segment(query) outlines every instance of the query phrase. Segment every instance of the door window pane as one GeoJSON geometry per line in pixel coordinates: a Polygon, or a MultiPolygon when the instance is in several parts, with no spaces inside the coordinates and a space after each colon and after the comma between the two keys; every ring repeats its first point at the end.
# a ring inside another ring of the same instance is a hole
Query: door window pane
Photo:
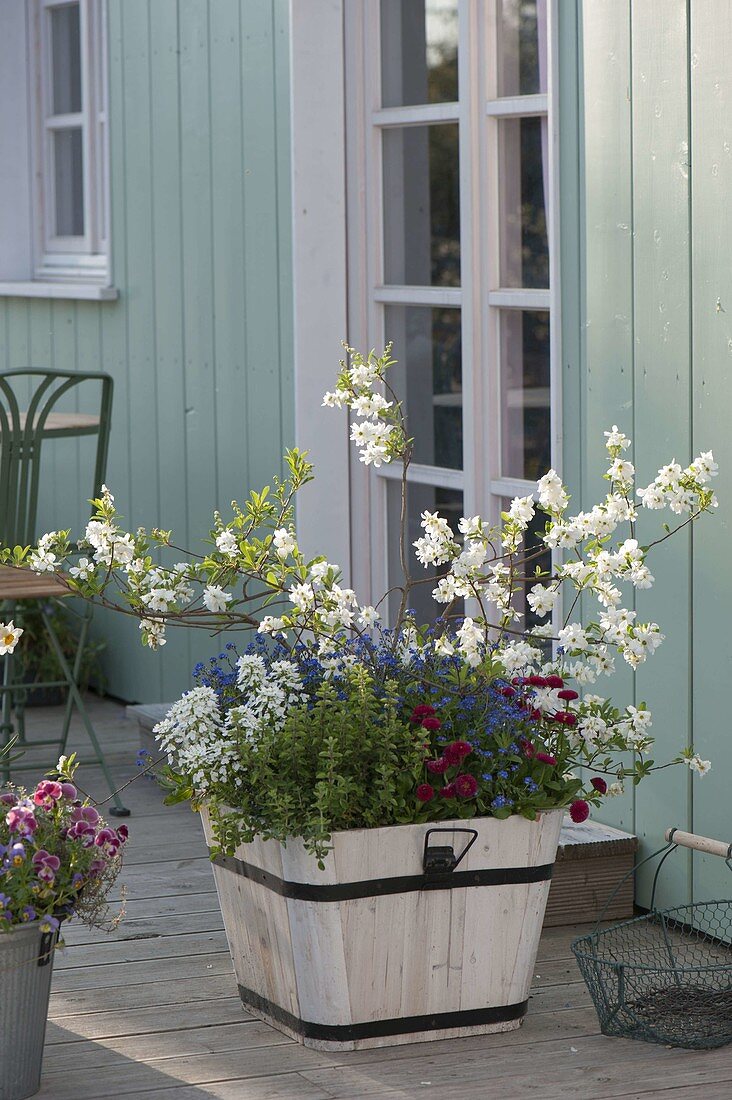
{"type": "Polygon", "coordinates": [[[546,129],[546,120],[538,116],[516,119],[504,119],[499,124],[499,161],[501,237],[500,260],[501,285],[507,287],[545,288],[549,286],[549,259],[545,199],[545,182],[548,176],[546,129]]]}
{"type": "Polygon", "coordinates": [[[386,284],[456,286],[460,283],[458,129],[457,124],[386,128],[383,133],[384,251],[384,276],[386,284]]]}
{"type": "Polygon", "coordinates": [[[382,105],[386,107],[458,101],[458,0],[381,0],[382,105]]]}
{"type": "Polygon", "coordinates": [[[502,310],[500,318],[502,475],[511,478],[535,480],[544,474],[551,466],[550,373],[550,328],[548,311],[502,310]]]}
{"type": "MultiPolygon", "coordinates": [[[[457,524],[463,513],[463,495],[461,491],[409,483],[407,489],[407,558],[413,579],[421,582],[411,590],[408,606],[414,611],[417,623],[421,625],[433,622],[446,610],[445,605],[434,601],[431,594],[435,586],[434,577],[446,573],[446,566],[425,568],[416,560],[413,543],[424,534],[419,520],[423,511],[437,512],[446,519],[457,536],[457,524]]],[[[403,576],[400,561],[398,535],[400,527],[401,501],[401,482],[389,480],[387,484],[387,517],[389,534],[388,563],[390,587],[403,584],[403,576]]],[[[389,605],[390,622],[395,621],[400,601],[400,592],[391,593],[389,605]]],[[[450,608],[450,614],[463,614],[463,604],[461,600],[450,608]]]]}
{"type": "Polygon", "coordinates": [[[398,364],[392,368],[391,382],[399,397],[404,403],[409,435],[414,438],[413,462],[457,469],[462,469],[463,430],[461,340],[461,315],[459,309],[418,306],[387,306],[385,312],[385,337],[393,343],[398,364]]]}
{"type": "Polygon", "coordinates": [[[55,235],[62,237],[84,236],[82,132],[80,128],[56,130],[52,133],[53,148],[55,204],[55,235]]]}
{"type": "Polygon", "coordinates": [[[546,0],[497,0],[497,59],[498,93],[499,97],[533,94],[546,91],[547,54],[546,45],[546,0]]]}
{"type": "MultiPolygon", "coordinates": [[[[519,627],[526,630],[551,622],[551,615],[540,617],[533,612],[527,600],[527,596],[533,586],[538,583],[548,585],[549,581],[548,577],[537,579],[534,574],[538,565],[544,573],[550,574],[552,567],[551,553],[542,541],[546,523],[546,514],[537,510],[524,534],[523,555],[532,559],[525,564],[524,575],[527,579],[521,580],[512,602],[515,609],[525,616],[519,627]]],[[[549,657],[551,650],[551,641],[546,639],[541,646],[549,657]]],[[[510,507],[511,502],[508,498],[501,500],[501,509],[506,512],[510,507]]]]}
{"type": "Polygon", "coordinates": [[[51,8],[49,13],[51,30],[52,80],[52,113],[56,115],[80,112],[82,108],[80,44],[80,24],[79,3],[51,8]]]}

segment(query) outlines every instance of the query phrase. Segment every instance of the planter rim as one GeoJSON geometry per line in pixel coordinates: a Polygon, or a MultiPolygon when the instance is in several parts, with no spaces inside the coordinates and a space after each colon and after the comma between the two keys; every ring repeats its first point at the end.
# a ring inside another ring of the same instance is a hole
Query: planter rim
{"type": "MultiPolygon", "coordinates": [[[[544,817],[556,814],[566,814],[567,806],[537,812],[536,819],[530,819],[518,814],[512,814],[506,818],[497,818],[492,815],[479,815],[468,818],[453,818],[442,820],[429,820],[422,822],[405,822],[382,826],[343,830],[335,830],[330,834],[331,842],[337,837],[346,836],[350,837],[371,836],[388,830],[405,828],[468,829],[472,827],[474,822],[495,822],[496,827],[505,826],[509,823],[524,822],[528,825],[538,825],[544,817]]],[[[293,835],[282,841],[272,838],[267,839],[286,847],[290,842],[303,843],[304,838],[293,835]]],[[[235,808],[221,805],[222,812],[236,812],[235,808]]],[[[202,803],[201,811],[209,812],[208,803],[202,803]]],[[[262,834],[256,833],[257,838],[263,840],[262,834]]]]}
{"type": "Polygon", "coordinates": [[[319,868],[315,856],[305,850],[301,838],[293,838],[298,846],[293,853],[287,853],[287,846],[276,840],[261,842],[283,853],[282,862],[276,857],[274,865],[256,854],[256,847],[245,843],[231,855],[219,853],[212,856],[213,866],[254,883],[278,895],[298,901],[332,903],[433,889],[458,889],[538,883],[551,879],[556,850],[544,853],[544,858],[495,861],[492,857],[495,848],[499,853],[521,822],[525,840],[542,833],[548,819],[556,819],[562,811],[550,811],[532,821],[513,814],[508,820],[487,817],[410,824],[410,828],[401,834],[411,852],[399,867],[371,866],[370,871],[355,878],[343,870],[342,859],[349,861],[357,848],[379,848],[374,833],[385,832],[383,842],[388,848],[398,843],[394,828],[340,831],[331,835],[332,846],[319,868]],[[427,846],[430,832],[450,835],[453,831],[474,834],[458,854],[450,848],[427,846]],[[461,862],[479,836],[483,845],[488,839],[489,859],[473,865],[461,862]],[[429,865],[427,851],[439,852],[442,863],[429,865]],[[498,831],[504,820],[514,824],[498,831]],[[486,825],[496,821],[495,829],[486,825]],[[342,851],[345,844],[350,855],[342,851]]]}

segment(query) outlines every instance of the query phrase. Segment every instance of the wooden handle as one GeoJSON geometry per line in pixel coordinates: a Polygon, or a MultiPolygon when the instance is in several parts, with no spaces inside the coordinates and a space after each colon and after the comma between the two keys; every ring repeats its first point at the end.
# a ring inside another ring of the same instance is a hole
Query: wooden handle
{"type": "Polygon", "coordinates": [[[720,856],[725,859],[730,856],[732,845],[718,840],[682,831],[675,828],[668,828],[665,833],[665,839],[669,842],[708,854],[720,856]]]}

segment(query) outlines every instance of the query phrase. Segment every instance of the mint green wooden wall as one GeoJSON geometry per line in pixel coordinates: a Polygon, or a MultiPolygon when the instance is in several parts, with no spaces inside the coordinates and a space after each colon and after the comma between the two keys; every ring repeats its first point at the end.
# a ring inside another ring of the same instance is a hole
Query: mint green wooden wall
{"type": "MultiPolygon", "coordinates": [[[[726,538],[732,513],[732,287],[730,283],[732,163],[732,71],[729,60],[732,37],[732,2],[725,0],[580,0],[562,6],[562,154],[564,391],[565,467],[578,499],[587,505],[603,490],[603,429],[615,422],[635,439],[633,458],[641,485],[651,480],[660,462],[675,457],[684,463],[700,449],[713,449],[722,471],[715,485],[722,503],[718,514],[660,549],[652,564],[656,587],[635,597],[639,620],[658,620],[668,638],[656,655],[634,675],[625,669],[610,682],[617,701],[645,700],[653,711],[658,760],[670,758],[690,738],[701,755],[713,759],[713,772],[701,782],[680,768],[660,772],[603,809],[600,819],[638,833],[647,853],[660,845],[664,828],[673,824],[732,841],[729,792],[732,758],[729,715],[732,651],[726,626],[732,609],[732,580],[727,569],[726,538]]],[[[680,903],[688,897],[727,896],[730,886],[722,861],[677,854],[665,865],[661,900],[680,903]]],[[[649,901],[649,875],[641,876],[639,902],[649,901]]],[[[640,537],[655,529],[652,512],[643,522],[640,537]]]]}
{"type": "MultiPolygon", "coordinates": [[[[281,452],[293,438],[289,151],[288,0],[109,0],[109,40],[113,279],[121,294],[117,302],[0,300],[0,358],[4,368],[32,365],[110,371],[116,384],[108,480],[120,510],[136,524],[174,528],[180,545],[194,546],[208,531],[210,513],[279,471],[281,452]]],[[[171,699],[188,685],[192,665],[221,646],[202,632],[171,631],[169,644],[157,655],[142,650],[133,621],[97,615],[109,643],[107,666],[110,691],[127,700],[171,699]]],[[[78,501],[89,496],[90,486],[78,481],[79,460],[73,442],[49,481],[40,522],[44,530],[84,517],[78,501]]]]}

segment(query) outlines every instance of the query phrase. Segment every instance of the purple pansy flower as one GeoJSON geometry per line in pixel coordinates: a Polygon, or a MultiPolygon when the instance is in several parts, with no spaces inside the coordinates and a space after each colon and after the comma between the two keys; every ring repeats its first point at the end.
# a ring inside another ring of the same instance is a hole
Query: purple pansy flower
{"type": "Polygon", "coordinates": [[[94,826],[99,822],[100,816],[96,809],[91,806],[75,806],[71,812],[70,818],[72,822],[85,822],[94,826]]]}
{"type": "Polygon", "coordinates": [[[102,828],[95,837],[94,844],[102,850],[104,854],[110,858],[115,857],[120,845],[120,841],[115,831],[109,828],[102,828]]]}
{"type": "Polygon", "coordinates": [[[50,884],[54,882],[56,872],[60,867],[60,858],[49,853],[45,849],[41,849],[33,855],[33,866],[40,881],[50,884]]]}

